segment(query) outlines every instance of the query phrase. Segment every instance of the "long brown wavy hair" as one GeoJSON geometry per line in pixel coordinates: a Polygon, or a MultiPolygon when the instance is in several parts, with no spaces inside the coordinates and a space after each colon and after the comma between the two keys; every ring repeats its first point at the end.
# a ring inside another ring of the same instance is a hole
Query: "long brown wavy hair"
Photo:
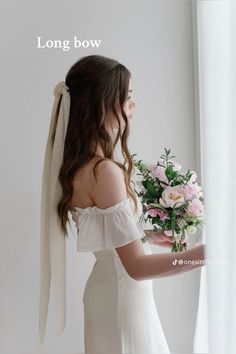
{"type": "Polygon", "coordinates": [[[104,156],[96,162],[93,168],[93,172],[96,180],[96,167],[104,160],[109,159],[116,163],[123,171],[127,194],[133,199],[135,207],[135,212],[137,212],[137,201],[135,193],[131,187],[131,183],[134,183],[131,178],[134,168],[132,158],[127,145],[127,139],[129,135],[129,130],[128,119],[123,108],[128,96],[129,82],[131,75],[130,71],[123,65],[116,60],[99,55],[89,55],[81,58],[71,67],[66,76],[65,82],[69,89],[71,101],[70,112],[68,126],[64,144],[63,162],[59,174],[59,179],[62,189],[62,197],[58,204],[57,210],[60,221],[61,227],[65,235],[68,236],[66,225],[69,220],[68,213],[73,192],[73,178],[77,170],[95,156],[97,143],[100,143],[104,156]],[[112,112],[119,125],[117,135],[113,141],[106,128],[108,121],[112,117],[106,114],[112,112]],[[120,137],[121,149],[124,160],[124,164],[114,160],[114,149],[120,137]],[[119,103],[122,116],[125,123],[125,128],[121,132],[119,118],[116,108],[117,99],[119,103]]]}

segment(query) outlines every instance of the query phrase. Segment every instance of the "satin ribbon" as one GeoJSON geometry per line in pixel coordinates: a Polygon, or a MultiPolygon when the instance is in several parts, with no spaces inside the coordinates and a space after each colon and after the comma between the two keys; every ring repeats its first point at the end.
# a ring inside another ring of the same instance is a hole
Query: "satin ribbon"
{"type": "Polygon", "coordinates": [[[62,164],[64,148],[64,143],[69,119],[70,107],[70,95],[69,90],[64,81],[57,83],[54,89],[54,95],[55,97],[52,111],[44,161],[41,196],[41,205],[40,256],[40,289],[39,312],[39,330],[41,343],[43,342],[47,323],[50,292],[51,284],[53,297],[56,326],[56,331],[58,335],[64,330],[66,318],[66,238],[60,226],[60,222],[57,213],[57,206],[62,194],[61,186],[58,180],[59,171],[62,164]],[[55,135],[53,140],[54,131],[55,135]]]}

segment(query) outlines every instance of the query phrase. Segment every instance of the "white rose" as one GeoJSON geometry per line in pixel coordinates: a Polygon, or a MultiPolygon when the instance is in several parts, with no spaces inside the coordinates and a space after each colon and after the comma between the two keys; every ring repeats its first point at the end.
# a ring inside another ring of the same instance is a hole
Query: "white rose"
{"type": "Polygon", "coordinates": [[[182,166],[179,164],[175,162],[173,162],[173,170],[177,172],[181,170],[182,166]]]}
{"type": "Polygon", "coordinates": [[[194,225],[188,225],[186,228],[186,232],[193,234],[196,233],[197,229],[194,225]]]}

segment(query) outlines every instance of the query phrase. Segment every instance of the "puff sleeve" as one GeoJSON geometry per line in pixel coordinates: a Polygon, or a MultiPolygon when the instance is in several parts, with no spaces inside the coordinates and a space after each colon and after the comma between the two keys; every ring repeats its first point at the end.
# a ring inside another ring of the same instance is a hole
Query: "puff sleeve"
{"type": "Polygon", "coordinates": [[[135,217],[131,208],[130,199],[126,198],[120,202],[110,207],[103,209],[99,208],[96,206],[84,208],[76,207],[76,214],[74,211],[73,219],[76,223],[78,227],[77,238],[77,251],[92,251],[107,250],[122,246],[142,237],[143,235],[141,228],[138,221],[135,217]]]}

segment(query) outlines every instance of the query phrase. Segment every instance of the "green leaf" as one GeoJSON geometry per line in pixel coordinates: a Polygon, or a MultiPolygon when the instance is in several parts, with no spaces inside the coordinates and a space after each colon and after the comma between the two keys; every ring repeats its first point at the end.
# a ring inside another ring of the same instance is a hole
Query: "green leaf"
{"type": "Polygon", "coordinates": [[[165,174],[169,181],[173,180],[177,175],[177,171],[174,171],[172,165],[169,165],[165,170],[165,174]]]}
{"type": "Polygon", "coordinates": [[[145,182],[147,182],[146,187],[147,190],[149,195],[153,197],[155,197],[155,190],[152,183],[148,180],[145,182]]]}
{"type": "Polygon", "coordinates": [[[164,210],[167,208],[164,208],[161,204],[157,203],[150,203],[151,206],[164,210]]]}

